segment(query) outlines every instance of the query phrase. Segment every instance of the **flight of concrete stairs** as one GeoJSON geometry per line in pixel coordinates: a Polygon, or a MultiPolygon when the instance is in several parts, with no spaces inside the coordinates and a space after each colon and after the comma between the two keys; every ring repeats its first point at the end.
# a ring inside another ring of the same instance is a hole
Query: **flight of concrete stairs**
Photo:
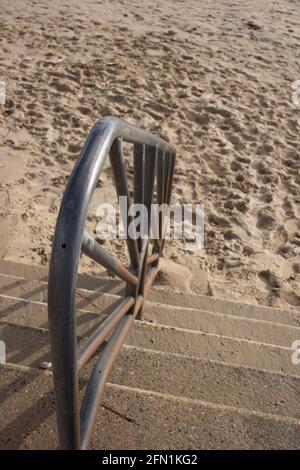
{"type": "MultiPolygon", "coordinates": [[[[136,321],[116,362],[100,408],[91,446],[95,449],[233,449],[300,448],[300,367],[292,363],[292,343],[300,338],[300,313],[178,292],[154,286],[145,305],[143,321],[136,321]]],[[[50,360],[47,315],[47,268],[0,261],[0,339],[6,343],[6,364],[0,366],[0,449],[52,449],[58,447],[56,429],[54,397],[51,370],[42,369],[41,364],[50,360]]],[[[119,300],[121,285],[115,279],[97,278],[81,275],[78,281],[78,327],[79,341],[89,333],[119,300]]],[[[82,372],[80,386],[82,391],[92,367],[93,360],[82,372]]]]}

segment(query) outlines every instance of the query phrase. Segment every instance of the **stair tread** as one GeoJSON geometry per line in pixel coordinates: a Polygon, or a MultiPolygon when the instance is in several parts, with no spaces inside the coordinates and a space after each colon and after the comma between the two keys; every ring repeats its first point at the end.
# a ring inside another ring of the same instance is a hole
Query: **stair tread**
{"type": "MultiPolygon", "coordinates": [[[[209,312],[171,307],[163,308],[158,304],[146,303],[144,311],[144,320],[151,322],[182,329],[198,331],[205,333],[210,333],[223,336],[228,336],[233,335],[237,338],[269,344],[273,344],[281,346],[290,346],[296,339],[300,337],[300,328],[289,325],[283,325],[275,323],[227,315],[217,314],[209,312]]],[[[48,328],[48,320],[47,307],[45,303],[8,296],[0,295],[0,319],[6,321],[32,326],[48,328]]],[[[82,309],[77,311],[77,318],[80,323],[81,318],[85,318],[86,323],[90,317],[89,326],[91,327],[99,323],[100,320],[104,319],[111,310],[108,306],[110,301],[113,305],[116,297],[104,294],[103,305],[105,313],[99,312],[97,306],[89,305],[93,310],[82,309]]]]}
{"type": "MultiPolygon", "coordinates": [[[[219,313],[230,314],[240,316],[248,316],[272,321],[272,317],[276,317],[279,323],[291,323],[300,326],[300,311],[284,309],[280,308],[247,303],[232,299],[210,297],[194,293],[180,292],[174,290],[167,286],[162,287],[154,285],[150,291],[149,296],[149,300],[163,304],[172,305],[172,304],[184,307],[194,308],[219,313]]],[[[22,278],[26,274],[30,273],[28,280],[38,280],[46,285],[47,279],[47,271],[46,267],[25,265],[2,260],[0,263],[0,274],[8,275],[22,278]]],[[[94,276],[79,274],[78,287],[88,290],[101,289],[108,289],[112,292],[122,289],[124,285],[121,281],[103,276],[94,276]]]]}
{"type": "MultiPolygon", "coordinates": [[[[269,448],[292,449],[299,448],[300,436],[300,420],[243,410],[235,407],[214,404],[207,402],[108,383],[103,403],[99,412],[91,447],[95,449],[185,449],[235,448],[244,449],[269,448]]],[[[0,425],[0,448],[29,448],[33,449],[56,448],[57,444],[51,373],[8,365],[1,367],[0,377],[2,401],[2,419],[0,425]]]]}
{"type": "MultiPolygon", "coordinates": [[[[122,430],[122,439],[117,442],[121,449],[142,448],[217,448],[300,448],[300,411],[298,405],[300,397],[300,369],[292,364],[292,342],[300,338],[300,313],[295,311],[241,303],[234,300],[220,299],[154,286],[144,308],[144,321],[136,321],[130,331],[114,366],[92,442],[92,448],[116,449],[116,436],[122,430]]],[[[0,428],[0,448],[57,448],[51,371],[41,371],[38,367],[41,362],[50,360],[47,314],[47,267],[33,266],[1,260],[0,265],[0,339],[6,341],[8,365],[2,366],[0,378],[3,401],[1,415],[5,416],[0,428]],[[11,380],[11,386],[7,386],[7,380],[11,380]],[[35,416],[46,419],[37,420],[35,416]]],[[[106,277],[104,272],[99,277],[80,275],[77,292],[77,317],[79,340],[85,338],[105,317],[120,300],[124,283],[106,277]]],[[[88,379],[95,358],[84,369],[81,376],[84,383],[88,379]]]]}
{"type": "MultiPolygon", "coordinates": [[[[285,373],[300,376],[300,368],[292,364],[291,357],[293,350],[288,348],[243,340],[187,330],[144,322],[135,322],[126,339],[125,343],[136,347],[180,354],[187,356],[203,358],[243,366],[253,367],[259,369],[285,373]]],[[[47,329],[26,326],[0,321],[0,337],[7,343],[7,357],[9,362],[17,363],[21,362],[28,365],[37,365],[42,361],[49,360],[49,334],[47,329]]],[[[82,338],[87,335],[81,335],[82,338]]]]}
{"type": "MultiPolygon", "coordinates": [[[[152,310],[152,314],[160,315],[170,319],[169,313],[173,311],[178,313],[183,310],[190,319],[197,311],[207,315],[210,313],[217,318],[223,318],[225,314],[227,319],[234,321],[234,318],[239,319],[258,321],[291,326],[300,328],[300,314],[292,311],[283,311],[266,307],[241,304],[245,306],[245,311],[239,308],[239,310],[230,309],[223,312],[221,308],[215,309],[185,306],[171,304],[170,299],[173,295],[169,297],[168,303],[161,303],[150,299],[145,302],[145,307],[147,311],[152,310]],[[268,309],[265,315],[266,308],[268,309]]],[[[23,278],[9,275],[0,274],[0,295],[42,302],[47,303],[47,283],[40,281],[29,281],[23,278]]],[[[90,291],[85,289],[77,289],[77,304],[78,308],[92,309],[105,307],[109,301],[118,299],[122,289],[113,287],[110,292],[106,292],[107,281],[103,280],[103,288],[94,291],[90,291]]],[[[186,322],[191,321],[187,318],[186,322]]],[[[218,298],[215,302],[218,304],[218,298]]],[[[180,321],[184,324],[184,320],[180,321]]]]}
{"type": "MultiPolygon", "coordinates": [[[[245,367],[240,367],[229,364],[176,354],[139,348],[125,344],[117,359],[109,380],[114,383],[196,399],[267,413],[300,418],[299,402],[300,396],[300,377],[275,373],[245,367]],[[148,370],[148,374],[141,374],[141,370],[148,370]]],[[[86,368],[84,376],[88,377],[93,365],[86,368]]]]}

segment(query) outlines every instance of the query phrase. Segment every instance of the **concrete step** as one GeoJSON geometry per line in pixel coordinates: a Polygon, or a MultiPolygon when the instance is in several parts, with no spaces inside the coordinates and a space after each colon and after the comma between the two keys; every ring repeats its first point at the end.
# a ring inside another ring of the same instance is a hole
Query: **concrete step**
{"type": "MultiPolygon", "coordinates": [[[[300,312],[298,311],[242,303],[237,301],[204,296],[190,293],[177,292],[166,287],[153,286],[148,296],[148,300],[153,302],[189,308],[217,313],[244,317],[271,322],[300,326],[300,312]]],[[[47,283],[47,268],[39,266],[31,266],[2,260],[0,263],[0,273],[7,274],[29,280],[39,280],[47,283]]],[[[84,275],[79,275],[78,280],[78,288],[89,290],[93,290],[97,289],[104,292],[118,294],[122,292],[124,287],[123,283],[116,279],[108,278],[103,277],[103,271],[99,273],[99,277],[84,275]]],[[[45,297],[34,299],[44,301],[45,297]]],[[[9,294],[17,297],[20,295],[14,295],[11,290],[9,294]]],[[[39,288],[36,285],[33,291],[39,288]]]]}
{"type": "MultiPolygon", "coordinates": [[[[300,395],[299,377],[288,376],[287,381],[280,375],[254,369],[237,367],[230,364],[225,364],[215,361],[181,355],[174,353],[163,353],[152,348],[147,350],[124,345],[119,362],[120,366],[114,382],[132,386],[136,383],[141,384],[140,388],[173,393],[177,386],[183,395],[193,398],[210,399],[218,403],[233,404],[260,410],[267,410],[280,413],[281,408],[296,416],[300,395]],[[288,405],[290,396],[293,403],[294,395],[296,406],[288,405]],[[152,374],[141,374],[142,370],[149,370],[152,374]],[[154,384],[154,374],[157,374],[157,385],[154,384]],[[175,388],[170,387],[173,380],[175,388]],[[132,363],[134,367],[128,367],[132,363]]],[[[7,349],[7,360],[12,363],[29,365],[37,367],[43,361],[50,360],[48,332],[42,329],[24,328],[20,327],[16,328],[9,324],[3,324],[0,330],[0,337],[6,341],[7,349]]]]}
{"type": "Polygon", "coordinates": [[[42,280],[47,282],[48,276],[48,266],[36,265],[30,265],[23,263],[16,262],[3,259],[0,262],[0,273],[25,278],[29,280],[42,280]]]}
{"type": "Polygon", "coordinates": [[[199,295],[193,293],[177,292],[171,289],[156,286],[150,293],[149,298],[152,302],[158,302],[162,304],[166,303],[170,305],[193,308],[211,312],[243,317],[271,322],[276,322],[282,324],[288,324],[296,326],[300,326],[300,312],[298,311],[290,310],[244,303],[236,301],[199,295]]]}
{"type": "MultiPolygon", "coordinates": [[[[260,412],[292,417],[300,419],[299,401],[300,397],[300,377],[263,371],[251,368],[239,367],[228,364],[175,354],[143,349],[124,345],[115,365],[109,380],[113,383],[153,391],[236,407],[260,412]],[[147,374],[141,373],[147,369],[147,374]]],[[[83,371],[84,377],[88,377],[93,365],[88,365],[83,371]]]]}
{"type": "MultiPolygon", "coordinates": [[[[300,368],[292,363],[292,349],[283,347],[222,336],[181,329],[142,321],[136,321],[125,340],[126,344],[142,348],[178,354],[223,362],[241,366],[252,367],[264,370],[268,370],[287,374],[300,375],[300,368]]],[[[27,327],[2,321],[0,323],[0,338],[7,343],[7,362],[36,366],[42,361],[49,360],[49,333],[46,329],[27,327]]],[[[78,326],[79,339],[85,337],[86,327],[84,322],[78,326]]]]}
{"type": "MultiPolygon", "coordinates": [[[[41,281],[47,283],[48,279],[48,266],[32,265],[4,260],[0,260],[0,273],[3,274],[23,278],[27,280],[32,280],[41,281]]],[[[121,289],[124,285],[124,283],[116,278],[108,277],[107,271],[99,265],[97,267],[97,276],[94,275],[78,274],[78,287],[83,289],[94,290],[102,287],[106,287],[108,291],[115,288],[121,289]]]]}
{"type": "MultiPolygon", "coordinates": [[[[192,309],[147,302],[145,306],[143,317],[145,321],[192,330],[256,341],[264,343],[290,347],[294,341],[300,338],[300,328],[292,326],[228,315],[216,314],[192,309]]],[[[48,328],[47,304],[8,296],[0,295],[0,319],[29,326],[48,328]]],[[[118,296],[107,294],[101,294],[88,305],[89,311],[85,308],[78,311],[78,322],[85,325],[87,331],[104,319],[121,300],[118,296]]],[[[80,305],[87,299],[80,297],[78,304],[80,305]]]]}
{"type": "MultiPolygon", "coordinates": [[[[93,441],[92,447],[101,449],[162,448],[292,448],[300,447],[300,413],[299,409],[300,389],[300,367],[292,364],[292,342],[300,338],[300,313],[245,304],[153,287],[144,311],[145,322],[136,321],[130,332],[113,369],[93,441]],[[121,439],[115,439],[122,430],[121,439]]],[[[55,448],[57,444],[53,399],[51,373],[39,371],[38,367],[41,362],[50,360],[47,314],[47,269],[0,261],[0,293],[0,339],[6,341],[7,361],[21,366],[8,365],[2,368],[0,376],[2,398],[0,428],[0,448],[55,448]]],[[[120,301],[123,285],[118,280],[105,278],[99,272],[99,277],[79,275],[77,296],[78,314],[78,332],[80,341],[93,330],[120,301]]],[[[82,384],[86,383],[95,358],[83,370],[81,376],[82,384]]]]}
{"type": "Polygon", "coordinates": [[[296,338],[300,338],[300,327],[290,325],[244,317],[212,312],[203,310],[198,310],[191,308],[181,307],[152,302],[150,302],[145,305],[143,318],[144,320],[176,327],[220,335],[227,336],[260,342],[290,347],[292,343],[296,338]]]}
{"type": "MultiPolygon", "coordinates": [[[[181,293],[159,288],[154,286],[151,290],[147,299],[151,304],[152,309],[154,303],[161,305],[168,305],[168,311],[172,311],[172,307],[177,307],[177,311],[183,308],[187,311],[195,310],[203,312],[211,312],[215,314],[228,315],[232,317],[239,317],[276,323],[293,326],[300,327],[300,312],[246,304],[192,294],[181,293]]],[[[47,302],[47,283],[43,280],[32,280],[6,274],[0,274],[0,294],[43,302],[47,302]]],[[[118,281],[105,278],[96,278],[97,289],[91,290],[83,289],[78,286],[89,286],[89,278],[82,276],[83,281],[78,282],[77,297],[77,302],[78,308],[92,309],[92,305],[102,308],[101,300],[99,305],[99,298],[103,292],[116,295],[121,295],[124,290],[124,285],[118,281]]]]}
{"type": "MultiPolygon", "coordinates": [[[[300,449],[300,421],[290,418],[276,417],[268,414],[256,413],[232,407],[196,400],[129,387],[107,384],[104,400],[99,412],[91,447],[98,450],[123,449],[243,449],[300,449]]],[[[0,449],[57,449],[57,443],[51,373],[22,367],[7,365],[1,366],[0,381],[1,418],[0,425],[0,449]]]]}
{"type": "Polygon", "coordinates": [[[175,328],[157,324],[153,325],[145,322],[136,322],[133,329],[130,330],[126,343],[143,348],[175,353],[212,360],[216,360],[241,366],[246,366],[278,372],[300,375],[299,367],[292,364],[291,357],[293,350],[289,348],[244,340],[235,338],[175,328]]]}
{"type": "MultiPolygon", "coordinates": [[[[223,404],[232,405],[274,414],[291,416],[300,418],[299,400],[300,396],[300,377],[273,373],[250,368],[243,368],[224,363],[176,354],[133,347],[128,345],[124,345],[113,370],[110,381],[114,383],[193,398],[223,404]],[[147,374],[142,373],[147,370],[147,374]]],[[[35,338],[30,336],[31,340],[35,342],[35,348],[23,342],[21,348],[13,354],[9,351],[12,342],[8,341],[8,361],[17,364],[21,363],[37,367],[41,361],[51,360],[43,333],[37,330],[35,338]]],[[[93,361],[84,368],[83,375],[87,377],[91,370],[93,361]]],[[[15,342],[23,339],[14,335],[15,342]]]]}
{"type": "MultiPolygon", "coordinates": [[[[28,280],[29,279],[8,275],[0,274],[0,294],[21,298],[43,302],[47,302],[47,296],[48,286],[46,282],[42,281],[28,280]]],[[[101,289],[97,290],[88,290],[79,288],[77,289],[79,306],[81,307],[87,303],[92,303],[94,299],[96,300],[104,293],[111,294],[119,296],[123,294],[124,286],[122,288],[119,282],[113,286],[110,285],[110,281],[106,279],[101,279],[101,289]]]]}

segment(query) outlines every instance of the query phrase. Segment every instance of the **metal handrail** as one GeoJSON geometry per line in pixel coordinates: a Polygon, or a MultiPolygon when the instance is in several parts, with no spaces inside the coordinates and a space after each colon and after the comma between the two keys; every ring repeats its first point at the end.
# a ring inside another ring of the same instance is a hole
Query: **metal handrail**
{"type": "MultiPolygon", "coordinates": [[[[111,369],[129,330],[137,316],[141,314],[144,300],[158,271],[158,260],[162,253],[163,243],[161,219],[159,225],[160,238],[154,243],[152,253],[148,255],[149,247],[149,239],[136,240],[127,236],[127,244],[130,261],[128,269],[110,254],[92,237],[84,229],[88,208],[107,155],[109,156],[118,196],[126,196],[129,208],[131,204],[122,149],[122,141],[134,144],[134,203],[143,203],[149,209],[153,199],[156,178],[156,202],[160,204],[169,203],[170,199],[175,160],[175,148],[165,141],[114,117],[107,117],[95,124],[91,131],[70,177],[62,200],[55,231],[50,264],[48,291],[48,310],[59,442],[62,449],[87,449],[96,420],[98,407],[111,369]],[[77,344],[75,295],[79,260],[81,251],[126,282],[124,299],[117,307],[95,330],[78,350],[77,344]],[[79,371],[97,351],[106,340],[90,378],[80,407],[78,379],[79,371]]],[[[129,226],[132,217],[123,214],[126,218],[129,226]]]]}

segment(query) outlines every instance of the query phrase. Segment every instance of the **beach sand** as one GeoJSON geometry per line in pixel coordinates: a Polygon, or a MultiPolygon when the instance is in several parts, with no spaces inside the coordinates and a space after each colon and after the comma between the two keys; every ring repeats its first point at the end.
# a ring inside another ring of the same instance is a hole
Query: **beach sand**
{"type": "MultiPolygon", "coordinates": [[[[176,289],[268,305],[300,309],[300,107],[292,101],[292,83],[300,78],[300,4],[298,0],[229,0],[91,1],[82,0],[56,1],[2,0],[0,10],[0,80],[6,84],[6,104],[0,106],[0,185],[1,237],[0,258],[35,264],[48,264],[55,223],[65,185],[90,129],[96,120],[106,115],[115,115],[167,139],[178,147],[173,201],[183,203],[203,203],[205,207],[205,247],[194,254],[179,240],[167,243],[159,281],[176,289]]],[[[101,201],[110,202],[114,196],[110,167],[105,165],[89,217],[90,228],[96,228],[95,205],[101,201]]],[[[82,271],[97,273],[99,268],[94,263],[83,260],[82,271]]],[[[123,241],[106,245],[124,258],[123,241]]]]}

